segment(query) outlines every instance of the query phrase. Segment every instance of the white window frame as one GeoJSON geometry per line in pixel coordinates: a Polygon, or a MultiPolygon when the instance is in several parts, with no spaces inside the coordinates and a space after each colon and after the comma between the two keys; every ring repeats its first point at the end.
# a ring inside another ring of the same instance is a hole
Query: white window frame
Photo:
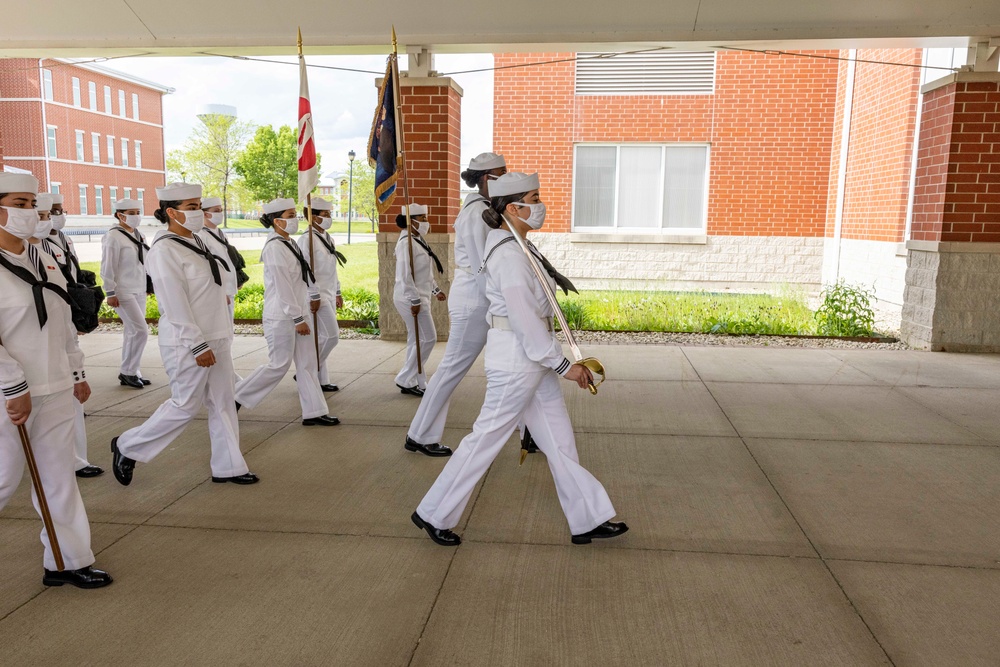
{"type": "Polygon", "coordinates": [[[126,104],[125,91],[120,89],[118,90],[119,104],[119,116],[125,119],[126,115],[126,104]]]}
{"type": "Polygon", "coordinates": [[[43,98],[47,101],[54,101],[53,78],[51,69],[43,69],[43,98]]]}
{"type": "Polygon", "coordinates": [[[50,190],[52,194],[60,194],[61,182],[51,182],[50,185],[50,190]]]}
{"type": "Polygon", "coordinates": [[[141,154],[142,140],[134,140],[134,166],[137,170],[142,168],[142,152],[141,154]]]}
{"type": "Polygon", "coordinates": [[[682,236],[703,235],[707,234],[707,226],[711,164],[711,144],[704,142],[580,142],[573,144],[573,164],[571,198],[571,229],[572,233],[593,234],[629,234],[659,236],[682,236]],[[698,146],[706,148],[706,160],[702,225],[698,227],[663,227],[664,187],[664,176],[666,153],[668,147],[698,146]],[[620,194],[620,173],[621,147],[645,147],[655,146],[661,148],[657,217],[660,222],[658,227],[619,227],[617,223],[618,213],[618,198],[620,194]],[[616,147],[615,179],[614,224],[610,226],[580,226],[576,224],[575,198],[577,167],[577,147],[616,147]]]}
{"type": "Polygon", "coordinates": [[[97,92],[96,83],[91,80],[88,84],[88,94],[89,108],[94,111],[98,111],[97,92]]]}
{"type": "Polygon", "coordinates": [[[126,168],[130,166],[129,163],[129,139],[125,138],[121,138],[121,166],[126,168]]]}
{"type": "Polygon", "coordinates": [[[100,216],[104,215],[103,186],[99,185],[95,185],[95,214],[100,216]]]}
{"type": "Polygon", "coordinates": [[[81,162],[85,162],[85,132],[82,130],[75,130],[76,146],[76,151],[75,156],[77,161],[81,162]]]}
{"type": "Polygon", "coordinates": [[[131,187],[128,187],[124,188],[124,194],[123,199],[127,200],[132,198],[132,189],[131,187]]]}
{"type": "Polygon", "coordinates": [[[91,135],[92,143],[91,141],[92,149],[92,162],[95,164],[101,164],[100,155],[100,133],[92,132],[91,135]]]}
{"type": "Polygon", "coordinates": [[[112,90],[110,86],[103,86],[104,100],[104,113],[109,114],[109,115],[113,114],[113,105],[112,90]]]}
{"type": "Polygon", "coordinates": [[[106,139],[107,141],[107,164],[113,166],[115,165],[115,155],[116,149],[115,136],[111,135],[107,135],[106,139]]]}
{"type": "Polygon", "coordinates": [[[137,200],[140,204],[139,208],[140,212],[140,215],[144,215],[144,188],[137,188],[137,200]]]}
{"type": "Polygon", "coordinates": [[[111,203],[113,208],[115,202],[118,201],[117,193],[118,189],[117,186],[109,186],[109,192],[111,203]]]}
{"type": "Polygon", "coordinates": [[[53,125],[46,125],[46,146],[48,157],[54,159],[58,159],[57,141],[58,127],[53,125]]]}
{"type": "Polygon", "coordinates": [[[84,216],[89,215],[88,206],[88,186],[81,183],[78,187],[79,198],[80,214],[84,216]]]}
{"type": "Polygon", "coordinates": [[[139,120],[139,97],[137,93],[132,93],[131,96],[133,120],[139,120]]]}
{"type": "Polygon", "coordinates": [[[81,95],[80,80],[78,77],[72,77],[72,84],[73,106],[78,107],[82,107],[81,95]]]}

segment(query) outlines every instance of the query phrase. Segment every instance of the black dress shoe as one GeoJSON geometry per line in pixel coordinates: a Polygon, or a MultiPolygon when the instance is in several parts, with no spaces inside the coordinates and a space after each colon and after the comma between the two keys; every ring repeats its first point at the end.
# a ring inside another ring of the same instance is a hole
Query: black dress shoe
{"type": "Polygon", "coordinates": [[[148,386],[151,385],[151,381],[144,378],[140,377],[140,381],[144,386],[148,386]]]}
{"type": "Polygon", "coordinates": [[[121,485],[128,486],[131,482],[135,465],[135,461],[123,455],[118,448],[117,444],[118,438],[116,435],[111,442],[111,450],[113,454],[113,471],[116,479],[121,485]]]}
{"type": "Polygon", "coordinates": [[[44,569],[43,584],[47,586],[61,586],[68,583],[79,588],[88,589],[98,588],[110,585],[113,581],[112,577],[106,572],[88,566],[77,570],[53,571],[44,569]]]}
{"type": "Polygon", "coordinates": [[[403,387],[397,384],[397,387],[399,387],[402,394],[413,395],[413,396],[422,397],[425,393],[423,389],[418,386],[407,387],[403,387]]]}
{"type": "Polygon", "coordinates": [[[340,424],[339,418],[329,415],[319,416],[319,417],[304,419],[302,421],[302,425],[307,426],[334,426],[340,424]]]}
{"type": "Polygon", "coordinates": [[[145,388],[141,380],[138,376],[132,375],[127,376],[119,373],[118,378],[122,386],[127,386],[140,389],[145,388]]]}
{"type": "Polygon", "coordinates": [[[536,453],[540,451],[529,430],[526,427],[521,442],[521,447],[527,454],[536,453]]]}
{"type": "Polygon", "coordinates": [[[242,406],[240,402],[236,401],[235,404],[235,408],[237,412],[239,412],[242,406]]]}
{"type": "Polygon", "coordinates": [[[411,515],[411,519],[417,527],[423,529],[434,542],[443,546],[457,546],[461,544],[461,537],[450,530],[446,529],[438,529],[426,522],[415,512],[411,515]]]}
{"type": "Polygon", "coordinates": [[[606,522],[601,524],[594,529],[586,533],[572,536],[571,540],[573,544],[589,544],[594,539],[603,539],[616,537],[621,535],[629,530],[628,526],[623,522],[606,522]]]}
{"type": "Polygon", "coordinates": [[[420,452],[428,456],[435,457],[447,457],[452,455],[452,450],[448,447],[437,443],[424,445],[413,440],[407,436],[404,448],[409,451],[416,452],[420,452]]]}
{"type": "Polygon", "coordinates": [[[320,386],[323,392],[328,393],[338,392],[340,388],[336,385],[330,384],[325,384],[320,386]]]}
{"type": "Polygon", "coordinates": [[[75,473],[78,478],[89,478],[96,477],[104,473],[103,469],[97,466],[92,465],[88,465],[76,471],[75,473]]]}
{"type": "Polygon", "coordinates": [[[226,483],[228,482],[241,485],[247,485],[259,482],[259,478],[252,472],[249,472],[242,475],[230,477],[212,477],[212,483],[226,483]]]}

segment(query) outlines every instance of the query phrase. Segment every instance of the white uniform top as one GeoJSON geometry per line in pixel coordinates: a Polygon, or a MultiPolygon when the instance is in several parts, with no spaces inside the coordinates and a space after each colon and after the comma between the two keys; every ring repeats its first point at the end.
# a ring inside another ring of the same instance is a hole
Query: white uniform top
{"type": "MultiPolygon", "coordinates": [[[[139,258],[137,246],[123,236],[129,233],[119,226],[110,228],[102,240],[102,256],[100,268],[104,291],[110,297],[120,294],[132,294],[141,295],[146,293],[146,270],[139,258]]],[[[131,236],[142,242],[146,241],[136,228],[131,236]]]]}
{"type": "Polygon", "coordinates": [[[413,258],[415,271],[411,274],[407,230],[403,230],[395,248],[396,265],[395,272],[394,300],[406,299],[413,305],[420,305],[422,300],[429,301],[431,296],[440,292],[433,275],[436,270],[436,266],[427,251],[414,240],[413,245],[413,258]]]}
{"type": "Polygon", "coordinates": [[[484,256],[483,251],[490,228],[483,222],[482,213],[488,206],[489,200],[478,193],[471,193],[466,199],[463,207],[454,223],[455,233],[454,249],[456,269],[451,289],[450,302],[452,306],[482,307],[488,304],[485,294],[486,275],[479,272],[484,256]]]}
{"type": "MultiPolygon", "coordinates": [[[[336,296],[341,296],[341,288],[337,271],[338,265],[336,256],[329,248],[335,249],[335,243],[328,233],[324,231],[320,232],[313,228],[311,232],[316,235],[313,242],[314,248],[314,261],[313,268],[321,298],[336,308],[336,296]]],[[[299,236],[296,242],[308,262],[309,259],[309,232],[299,236]]]]}
{"type": "Polygon", "coordinates": [[[79,276],[76,265],[70,258],[78,260],[73,243],[70,238],[60,231],[51,234],[43,240],[42,246],[42,250],[53,256],[60,264],[64,265],[68,264],[73,279],[79,282],[79,276]]]}
{"type": "Polygon", "coordinates": [[[220,230],[210,230],[206,227],[201,230],[197,235],[202,239],[209,250],[218,257],[224,260],[227,266],[229,266],[229,271],[222,270],[223,285],[227,296],[233,298],[238,290],[236,271],[231,262],[226,245],[216,234],[222,235],[225,233],[220,230]]]}
{"type": "Polygon", "coordinates": [[[261,254],[261,260],[264,265],[264,281],[265,289],[263,315],[263,319],[280,320],[291,319],[295,325],[304,322],[307,313],[303,306],[308,301],[321,299],[316,286],[310,279],[308,284],[303,281],[301,264],[298,258],[288,246],[290,244],[294,246],[293,242],[285,240],[273,230],[268,236],[261,254]]]}
{"type": "Polygon", "coordinates": [[[535,262],[554,290],[556,285],[536,260],[527,258],[508,229],[490,230],[485,247],[486,295],[489,301],[488,316],[507,317],[510,331],[491,329],[486,350],[487,367],[512,371],[539,371],[541,367],[551,369],[564,376],[571,366],[551,328],[554,312],[529,262],[535,262]]]}
{"type": "Polygon", "coordinates": [[[195,357],[209,349],[207,341],[233,338],[233,327],[226,301],[224,276],[226,269],[220,264],[218,268],[223,278],[223,286],[216,285],[208,260],[169,237],[176,237],[195,245],[203,244],[198,237],[184,238],[165,230],[159,230],[145,261],[154,285],[160,314],[159,325],[159,345],[187,347],[195,357]]]}
{"type": "MultiPolygon", "coordinates": [[[[37,396],[52,394],[68,389],[85,380],[84,356],[78,344],[76,329],[72,322],[70,306],[51,290],[43,289],[42,293],[48,317],[45,326],[40,329],[36,311],[32,287],[5,268],[0,266],[0,387],[5,398],[14,398],[29,392],[37,396]]],[[[0,250],[5,259],[14,264],[28,269],[36,278],[40,277],[37,260],[41,260],[47,280],[65,289],[66,282],[52,257],[25,242],[26,251],[16,255],[0,250]]]]}

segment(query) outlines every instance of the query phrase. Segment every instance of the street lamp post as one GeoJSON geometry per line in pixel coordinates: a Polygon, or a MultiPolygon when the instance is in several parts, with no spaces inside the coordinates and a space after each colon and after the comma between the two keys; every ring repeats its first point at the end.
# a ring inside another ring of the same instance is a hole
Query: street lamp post
{"type": "Polygon", "coordinates": [[[350,244],[351,240],[351,232],[353,188],[353,165],[356,155],[355,151],[350,150],[348,156],[350,165],[349,188],[348,222],[348,239],[347,243],[350,244]]]}

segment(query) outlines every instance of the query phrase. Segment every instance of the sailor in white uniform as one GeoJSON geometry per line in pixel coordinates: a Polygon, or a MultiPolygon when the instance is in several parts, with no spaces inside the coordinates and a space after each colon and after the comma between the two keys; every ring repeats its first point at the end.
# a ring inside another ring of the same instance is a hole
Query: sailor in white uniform
{"type": "Polygon", "coordinates": [[[409,204],[410,219],[414,228],[410,230],[406,229],[406,206],[396,218],[396,225],[403,229],[395,248],[395,281],[393,297],[396,308],[404,322],[407,332],[407,354],[402,368],[394,380],[402,393],[422,397],[426,386],[426,372],[418,372],[416,327],[414,321],[415,314],[419,329],[421,366],[425,366],[436,341],[436,331],[430,306],[432,296],[441,302],[446,299],[445,293],[438,287],[433,272],[443,273],[443,268],[440,261],[423,238],[429,232],[430,224],[427,219],[427,207],[419,204],[409,204]],[[412,231],[413,242],[412,255],[413,268],[412,272],[408,237],[412,231]]]}
{"type": "Polygon", "coordinates": [[[302,424],[306,426],[334,426],[340,423],[339,419],[328,414],[328,409],[318,377],[317,356],[311,329],[307,319],[321,304],[321,297],[307,259],[289,237],[298,231],[299,221],[293,199],[279,198],[264,205],[261,223],[272,230],[260,255],[264,266],[264,295],[263,328],[268,347],[268,362],[258,367],[236,385],[237,410],[243,406],[254,409],[278,385],[294,360],[296,371],[295,377],[302,413],[302,424]]]}
{"type": "Polygon", "coordinates": [[[204,228],[197,234],[209,250],[215,255],[224,259],[230,266],[230,271],[224,272],[223,279],[230,317],[233,317],[235,298],[238,288],[237,273],[230,261],[229,242],[225,234],[218,226],[223,222],[222,201],[219,197],[202,198],[202,210],[204,214],[204,228]]]}
{"type": "Polygon", "coordinates": [[[324,392],[338,392],[340,387],[331,383],[327,363],[328,357],[339,341],[339,326],[337,320],[337,309],[344,307],[337,270],[339,264],[344,265],[347,259],[337,250],[333,239],[327,231],[332,224],[332,204],[325,199],[313,197],[311,201],[311,215],[312,223],[309,230],[297,238],[297,243],[303,255],[310,260],[310,236],[313,236],[313,256],[311,262],[321,298],[320,307],[316,314],[317,318],[319,341],[319,381],[324,392]]]}
{"type": "Polygon", "coordinates": [[[491,205],[483,217],[494,230],[489,233],[485,247],[490,327],[486,348],[487,391],[484,404],[469,436],[465,437],[411,517],[438,545],[457,546],[462,540],[451,529],[458,524],[475,487],[523,418],[535,427],[534,438],[547,459],[574,544],[586,544],[597,538],[615,537],[629,530],[625,524],[609,521],[617,514],[602,484],[579,463],[574,434],[559,383],[560,376],[586,389],[593,378],[588,368],[567,360],[552,330],[553,311],[529,261],[505,225],[512,225],[523,235],[542,226],[546,210],[540,200],[538,174],[509,173],[490,183],[491,205]]]}
{"type": "Polygon", "coordinates": [[[197,184],[173,183],[155,190],[160,204],[154,216],[168,228],[157,233],[146,260],[156,291],[160,312],[158,337],[161,357],[170,383],[171,395],[146,422],[112,439],[113,471],[117,480],[126,487],[131,483],[136,462],[149,462],[177,438],[204,407],[208,412],[212,481],[218,483],[254,484],[259,480],[248,468],[240,449],[239,425],[234,402],[234,372],[231,352],[233,325],[227,308],[223,274],[231,269],[224,258],[215,257],[197,235],[203,225],[201,206],[201,186],[197,184]]]}
{"type": "Polygon", "coordinates": [[[115,309],[123,324],[124,329],[122,355],[119,378],[121,385],[141,389],[151,382],[142,378],[140,367],[141,358],[148,339],[148,328],[145,320],[147,295],[150,290],[144,261],[149,248],[138,228],[141,221],[140,203],[136,200],[126,199],[114,202],[114,216],[117,224],[110,228],[102,240],[102,256],[100,270],[108,305],[115,309]]]}
{"type": "MultiPolygon", "coordinates": [[[[112,583],[111,575],[91,567],[94,563],[89,522],[74,474],[74,401],[85,402],[90,393],[69,305],[64,301],[66,282],[52,257],[25,241],[36,232],[38,217],[34,207],[38,184],[32,175],[0,172],[0,390],[3,396],[4,413],[0,416],[0,510],[5,506],[18,488],[26,464],[17,426],[26,428],[63,558],[64,570],[58,570],[46,530],[42,529],[44,584],[50,586],[69,584],[83,588],[98,588],[112,583]]],[[[37,511],[40,505],[32,487],[32,498],[37,511]]]]}
{"type": "Polygon", "coordinates": [[[481,213],[490,206],[486,184],[507,172],[505,157],[492,153],[483,153],[474,158],[461,176],[468,186],[478,188],[478,192],[469,193],[455,223],[455,272],[449,299],[450,332],[444,355],[427,387],[409,428],[404,447],[410,451],[420,452],[430,456],[450,456],[451,449],[440,444],[444,432],[451,396],[485,346],[489,327],[486,316],[489,303],[485,294],[486,275],[480,272],[486,238],[490,229],[483,220],[481,213]]]}
{"type": "MultiPolygon", "coordinates": [[[[48,193],[38,194],[36,210],[39,216],[39,224],[33,237],[29,242],[38,244],[40,249],[55,259],[57,265],[67,282],[80,283],[80,273],[79,264],[68,238],[63,235],[60,239],[61,231],[54,229],[54,222],[51,212],[55,195],[48,193]]],[[[85,421],[85,412],[81,402],[74,400],[75,415],[74,422],[74,437],[76,458],[75,471],[77,477],[88,478],[99,476],[104,472],[101,467],[90,464],[87,458],[87,439],[85,421]]],[[[62,227],[65,223],[65,215],[62,215],[62,227]]],[[[61,208],[62,198],[59,196],[61,208]]]]}

